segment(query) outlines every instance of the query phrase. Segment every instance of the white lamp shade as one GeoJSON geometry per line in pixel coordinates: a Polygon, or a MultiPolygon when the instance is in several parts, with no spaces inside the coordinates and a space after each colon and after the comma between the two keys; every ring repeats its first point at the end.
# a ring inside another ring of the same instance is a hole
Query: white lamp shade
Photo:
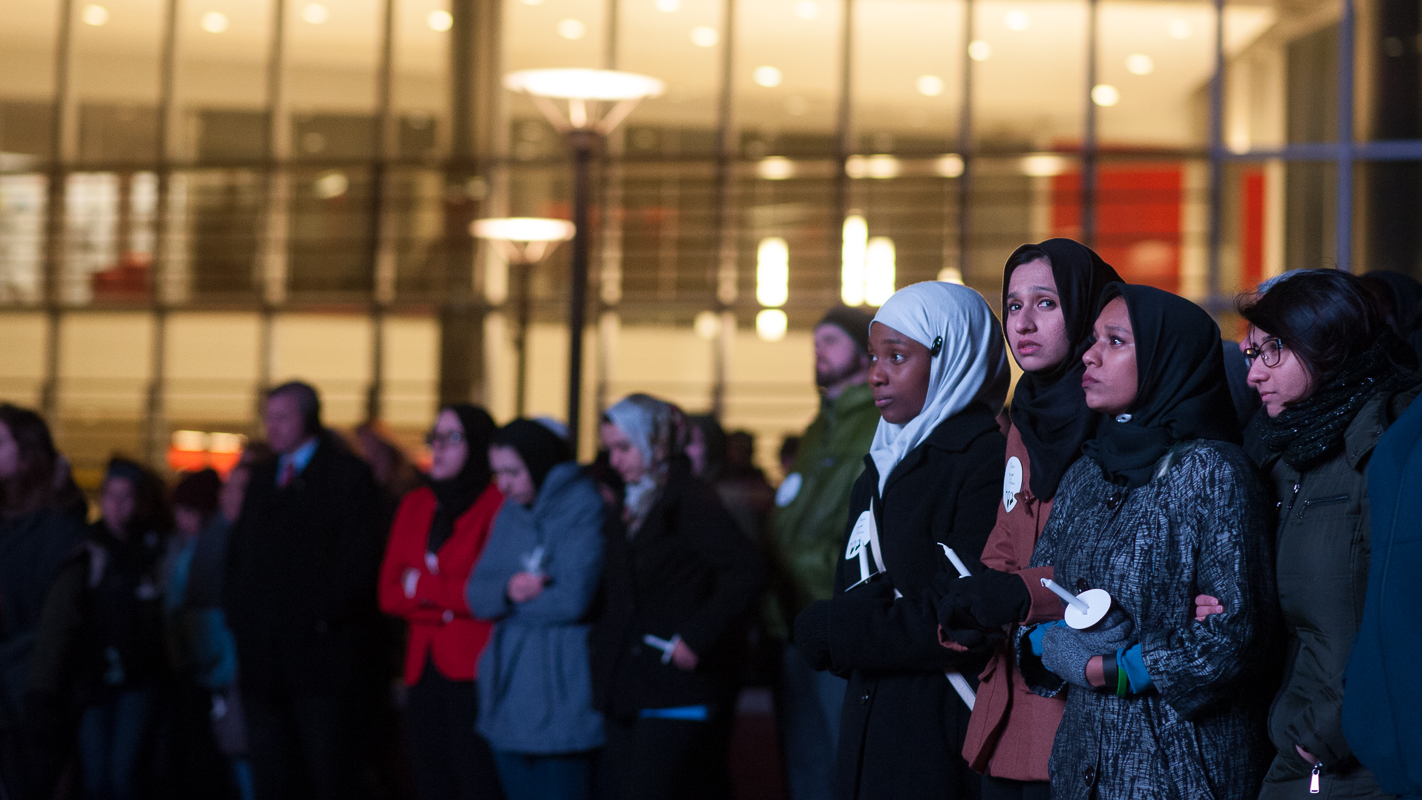
{"type": "Polygon", "coordinates": [[[504,76],[504,86],[509,90],[525,92],[531,95],[550,98],[607,101],[635,100],[662,95],[666,84],[657,78],[629,72],[580,68],[563,69],[537,69],[517,71],[504,76]]]}
{"type": "Polygon", "coordinates": [[[571,239],[575,233],[575,226],[570,221],[548,218],[492,218],[477,220],[471,223],[470,231],[473,236],[483,239],[517,242],[559,242],[571,239]]]}

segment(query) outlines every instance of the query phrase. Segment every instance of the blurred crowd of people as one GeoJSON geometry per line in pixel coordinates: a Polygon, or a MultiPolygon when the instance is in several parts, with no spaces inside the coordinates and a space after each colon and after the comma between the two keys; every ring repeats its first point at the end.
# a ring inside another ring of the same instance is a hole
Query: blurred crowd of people
{"type": "Polygon", "coordinates": [[[372,423],[343,436],[323,425],[319,393],[301,381],[274,387],[264,399],[265,442],[251,442],[225,480],[209,468],[166,480],[142,463],[114,456],[90,508],[39,414],[0,404],[0,800],[171,798],[472,800],[730,798],[732,725],[744,686],[772,690],[785,794],[793,800],[872,798],[1384,797],[1421,794],[1414,660],[1417,485],[1422,285],[1399,275],[1293,271],[1240,298],[1241,342],[1226,341],[1208,313],[1178,295],[1126,283],[1089,247],[1057,238],[1018,249],[1005,265],[1000,316],[970,288],[932,281],[900,289],[875,313],[836,307],[813,328],[819,411],[803,434],[785,439],[778,488],[754,464],[754,439],[647,394],[630,394],[602,412],[597,459],[580,465],[558,421],[520,418],[503,425],[468,403],[441,407],[427,437],[429,467],[423,473],[372,423]],[[1023,372],[1008,405],[1009,352],[1023,372]]]}

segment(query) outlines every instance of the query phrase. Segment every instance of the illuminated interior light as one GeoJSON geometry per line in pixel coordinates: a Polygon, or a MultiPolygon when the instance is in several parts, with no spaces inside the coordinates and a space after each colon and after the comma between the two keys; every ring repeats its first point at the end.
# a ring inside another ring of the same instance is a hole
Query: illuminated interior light
{"type": "Polygon", "coordinates": [[[310,24],[323,24],[329,20],[330,14],[329,9],[323,5],[313,3],[304,6],[301,12],[301,18],[306,22],[310,24]]]}
{"type": "Polygon", "coordinates": [[[988,42],[981,40],[975,40],[968,45],[968,54],[971,59],[975,61],[984,61],[991,57],[992,49],[988,42]]]}
{"type": "Polygon", "coordinates": [[[788,246],[786,240],[780,237],[769,237],[761,240],[757,250],[756,297],[759,304],[768,307],[780,307],[788,301],[788,246]]]}
{"type": "Polygon", "coordinates": [[[865,218],[858,214],[851,214],[844,220],[842,232],[841,299],[846,306],[858,306],[865,302],[865,274],[867,243],[867,226],[865,218]]]}
{"type": "Polygon", "coordinates": [[[1019,10],[1015,10],[1007,13],[1004,18],[1004,23],[1007,28],[1013,31],[1023,31],[1030,27],[1031,19],[1027,13],[1019,10]]]}
{"type": "Polygon", "coordinates": [[[934,161],[934,172],[941,177],[954,178],[960,177],[964,171],[964,163],[962,157],[956,154],[945,154],[934,161]]]}
{"type": "Polygon", "coordinates": [[[1134,54],[1127,57],[1125,64],[1127,71],[1134,75],[1143,76],[1151,74],[1155,67],[1153,59],[1149,56],[1144,54],[1134,54]]]}
{"type": "Polygon", "coordinates": [[[81,11],[81,18],[84,23],[91,26],[101,26],[107,23],[110,17],[110,12],[104,6],[98,5],[88,5],[81,11]]]}
{"type": "Polygon", "coordinates": [[[923,75],[918,78],[916,82],[917,91],[921,94],[928,97],[936,97],[941,95],[945,89],[945,83],[942,78],[935,75],[923,75]]]}
{"type": "Polygon", "coordinates": [[[758,85],[767,88],[773,88],[778,86],[782,83],[783,77],[782,72],[777,68],[769,65],[757,67],[753,73],[753,81],[758,85]]]}
{"type": "Polygon", "coordinates": [[[787,158],[780,156],[770,156],[759,161],[756,168],[758,177],[768,180],[783,180],[793,177],[795,171],[794,162],[787,158]]]}
{"type": "Polygon", "coordinates": [[[1121,98],[1119,90],[1115,87],[1109,84],[1099,84],[1091,89],[1091,97],[1093,102],[1097,105],[1104,107],[1110,107],[1118,104],[1121,98]]]}
{"type": "Polygon", "coordinates": [[[586,26],[578,19],[567,18],[560,21],[557,25],[557,34],[563,38],[570,40],[577,40],[583,38],[586,33],[586,26]]]}
{"type": "Polygon", "coordinates": [[[873,237],[867,241],[865,264],[864,299],[867,304],[874,306],[881,306],[895,292],[896,266],[896,253],[893,241],[887,237],[873,237]]]}
{"type": "Polygon", "coordinates": [[[784,311],[777,309],[763,309],[756,315],[756,327],[757,335],[763,340],[769,342],[781,341],[785,336],[788,328],[788,319],[784,311]]]}
{"type": "Polygon", "coordinates": [[[719,42],[719,33],[713,28],[705,26],[699,26],[692,29],[690,36],[693,44],[699,47],[708,48],[716,46],[719,42]]]}
{"type": "Polygon", "coordinates": [[[221,33],[226,31],[229,26],[229,18],[225,15],[219,12],[208,12],[201,17],[200,26],[204,31],[211,33],[221,33]]]}
{"type": "Polygon", "coordinates": [[[429,13],[426,20],[428,27],[435,31],[440,32],[448,31],[452,28],[453,22],[452,16],[449,12],[441,10],[437,10],[429,13]]]}

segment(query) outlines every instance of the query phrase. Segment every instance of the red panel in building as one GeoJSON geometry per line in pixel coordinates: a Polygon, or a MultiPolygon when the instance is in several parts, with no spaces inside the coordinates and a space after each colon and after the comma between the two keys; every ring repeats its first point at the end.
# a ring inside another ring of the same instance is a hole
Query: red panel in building
{"type": "MultiPolygon", "coordinates": [[[[1125,280],[1173,291],[1179,290],[1183,171],[1178,163],[1144,163],[1099,167],[1098,179],[1095,249],[1125,280]]],[[[1080,172],[1071,172],[1054,177],[1052,185],[1052,235],[1080,238],[1080,172]]]]}
{"type": "Polygon", "coordinates": [[[1246,291],[1253,291],[1262,280],[1264,272],[1264,222],[1265,200],[1265,172],[1258,167],[1244,170],[1241,178],[1240,195],[1241,199],[1240,240],[1240,287],[1246,291]]]}

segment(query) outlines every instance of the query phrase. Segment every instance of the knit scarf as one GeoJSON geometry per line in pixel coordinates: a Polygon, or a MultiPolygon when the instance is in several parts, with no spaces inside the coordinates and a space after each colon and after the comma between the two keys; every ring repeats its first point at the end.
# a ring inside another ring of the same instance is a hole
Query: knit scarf
{"type": "Polygon", "coordinates": [[[1271,452],[1281,453],[1281,458],[1293,469],[1303,472],[1328,460],[1343,448],[1346,430],[1363,406],[1378,392],[1397,390],[1417,383],[1418,375],[1397,365],[1389,356],[1391,349],[1400,344],[1392,334],[1384,334],[1369,350],[1341,366],[1306,399],[1288,405],[1275,417],[1262,419],[1259,429],[1261,439],[1271,452]]]}

